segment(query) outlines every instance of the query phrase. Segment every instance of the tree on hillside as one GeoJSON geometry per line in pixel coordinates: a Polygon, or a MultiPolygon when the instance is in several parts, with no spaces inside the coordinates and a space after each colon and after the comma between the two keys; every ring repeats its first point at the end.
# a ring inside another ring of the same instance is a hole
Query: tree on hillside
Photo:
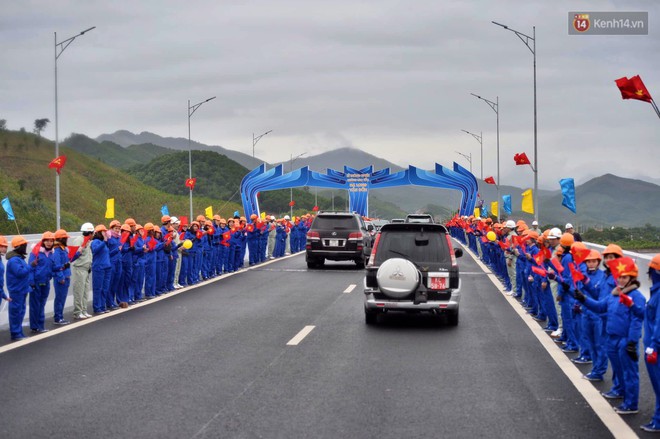
{"type": "Polygon", "coordinates": [[[6,123],[6,119],[0,119],[0,131],[5,131],[7,128],[6,123]]]}
{"type": "Polygon", "coordinates": [[[45,129],[47,125],[51,121],[47,118],[42,118],[44,119],[36,119],[34,123],[34,128],[33,132],[36,134],[40,137],[41,137],[41,132],[45,129]]]}

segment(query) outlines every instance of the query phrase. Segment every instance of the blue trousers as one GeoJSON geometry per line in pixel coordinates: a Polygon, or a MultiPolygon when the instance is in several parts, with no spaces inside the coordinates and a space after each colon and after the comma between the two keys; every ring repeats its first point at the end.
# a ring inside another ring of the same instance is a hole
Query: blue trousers
{"type": "Polygon", "coordinates": [[[147,256],[145,261],[144,278],[145,278],[144,285],[144,291],[146,297],[154,297],[156,293],[156,263],[155,254],[151,258],[147,256]]]}
{"type": "Polygon", "coordinates": [[[106,304],[109,298],[110,285],[112,274],[112,267],[106,268],[93,268],[92,273],[93,307],[93,312],[98,313],[106,310],[106,304]]]}
{"type": "Polygon", "coordinates": [[[189,267],[191,256],[182,254],[181,256],[181,267],[180,269],[178,283],[183,286],[188,286],[188,277],[189,267]]]}
{"type": "Polygon", "coordinates": [[[45,307],[50,289],[50,282],[45,284],[41,283],[37,284],[30,294],[30,309],[29,313],[30,327],[32,329],[45,329],[45,307]]]}
{"type": "Polygon", "coordinates": [[[167,271],[166,288],[169,292],[174,290],[174,278],[177,261],[177,259],[173,257],[170,260],[168,257],[167,264],[167,271]]]}
{"type": "Polygon", "coordinates": [[[549,283],[544,290],[542,287],[539,291],[539,303],[541,304],[544,314],[547,315],[548,320],[547,327],[548,329],[557,330],[559,326],[557,313],[551,288],[550,288],[549,283]]]}
{"type": "Polygon", "coordinates": [[[645,361],[647,370],[656,398],[655,409],[654,414],[652,420],[653,424],[660,427],[660,364],[650,364],[645,361]]]}
{"type": "Polygon", "coordinates": [[[578,344],[574,329],[573,314],[573,304],[574,300],[565,293],[562,297],[561,304],[561,312],[563,331],[562,337],[566,340],[566,348],[576,349],[578,348],[578,344]]]}
{"type": "Polygon", "coordinates": [[[582,333],[587,343],[592,360],[592,368],[591,375],[597,377],[603,377],[607,371],[608,361],[605,343],[606,335],[604,332],[603,318],[589,314],[585,314],[582,318],[582,333]]]}
{"type": "Polygon", "coordinates": [[[111,279],[108,297],[106,301],[106,308],[112,308],[117,307],[117,301],[119,300],[122,277],[122,266],[121,261],[115,261],[111,262],[112,266],[111,279]]]}
{"type": "Polygon", "coordinates": [[[54,300],[54,321],[58,321],[63,320],[63,312],[70,285],[70,278],[66,277],[64,280],[64,284],[62,284],[58,281],[54,282],[55,299],[54,300]]]}
{"type": "Polygon", "coordinates": [[[121,282],[121,286],[119,290],[119,295],[118,300],[121,302],[128,302],[132,301],[130,291],[133,272],[133,263],[132,257],[122,261],[121,282]]]}
{"type": "Polygon", "coordinates": [[[639,371],[638,362],[632,360],[626,350],[627,344],[627,340],[618,336],[608,335],[607,348],[607,354],[613,369],[613,373],[617,378],[618,388],[612,388],[613,391],[624,396],[623,405],[633,409],[638,409],[639,389],[639,371]]]}
{"type": "Polygon", "coordinates": [[[12,299],[12,301],[8,303],[8,310],[10,329],[11,338],[24,337],[22,327],[22,323],[26,313],[26,306],[27,292],[23,292],[9,291],[9,294],[12,299]]]}

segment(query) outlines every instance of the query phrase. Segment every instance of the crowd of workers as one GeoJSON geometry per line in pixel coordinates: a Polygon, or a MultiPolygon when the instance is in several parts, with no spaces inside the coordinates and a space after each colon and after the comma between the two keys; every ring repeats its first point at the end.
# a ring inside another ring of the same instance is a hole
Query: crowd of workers
{"type": "Polygon", "coordinates": [[[568,353],[577,353],[572,361],[578,364],[591,364],[591,371],[582,377],[590,381],[602,381],[608,369],[608,359],[612,370],[612,388],[602,394],[606,399],[623,400],[614,410],[623,415],[638,413],[639,387],[639,342],[643,332],[643,354],[648,373],[656,398],[655,412],[652,421],[640,427],[647,432],[660,432],[660,366],[657,361],[660,348],[660,253],[653,258],[647,269],[652,284],[648,302],[639,290],[639,268],[633,259],[625,256],[620,246],[610,243],[602,253],[585,246],[571,224],[566,224],[564,233],[558,227],[541,231],[535,220],[530,228],[523,220],[498,223],[489,218],[455,216],[447,225],[452,235],[471,249],[501,280],[505,293],[517,298],[535,320],[545,324],[544,330],[568,353]]]}
{"type": "Polygon", "coordinates": [[[143,226],[130,217],[123,222],[112,220],[109,225],[85,223],[81,228],[82,236],[72,237],[64,230],[43,233],[42,238],[28,253],[28,242],[22,235],[14,236],[11,242],[12,250],[7,254],[9,244],[4,236],[0,236],[0,305],[3,299],[8,301],[9,321],[11,340],[25,339],[22,325],[26,312],[26,303],[29,299],[29,322],[32,333],[48,332],[45,326],[45,310],[52,283],[54,291],[53,318],[55,326],[70,324],[64,317],[64,308],[70,285],[73,290],[73,319],[82,320],[92,317],[88,312],[89,290],[91,285],[93,315],[105,314],[226,273],[231,273],[244,267],[247,255],[247,265],[253,265],[305,249],[307,231],[311,225],[312,215],[307,214],[297,218],[252,215],[249,219],[237,215],[227,220],[216,214],[211,220],[201,215],[189,224],[169,215],[162,216],[160,226],[147,221],[143,226]],[[6,270],[1,257],[6,256],[6,270]]]}

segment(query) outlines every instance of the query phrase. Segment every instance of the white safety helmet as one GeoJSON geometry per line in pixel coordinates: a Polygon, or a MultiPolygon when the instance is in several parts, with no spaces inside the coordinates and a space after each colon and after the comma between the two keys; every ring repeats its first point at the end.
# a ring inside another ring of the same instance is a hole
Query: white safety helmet
{"type": "Polygon", "coordinates": [[[537,222],[536,220],[532,222],[532,226],[538,226],[538,220],[537,222]]]}
{"type": "Polygon", "coordinates": [[[285,215],[284,218],[286,220],[290,220],[290,216],[289,215],[285,215]]]}
{"type": "Polygon", "coordinates": [[[172,216],[170,222],[173,224],[178,223],[180,222],[178,218],[176,216],[172,216]]]}
{"type": "Polygon", "coordinates": [[[80,230],[82,231],[80,232],[94,232],[95,229],[93,224],[88,222],[82,225],[80,230]]]}
{"type": "Polygon", "coordinates": [[[271,215],[270,218],[272,220],[276,220],[276,217],[273,215],[271,215]]]}
{"type": "Polygon", "coordinates": [[[550,239],[554,238],[555,239],[559,239],[561,238],[563,234],[561,230],[560,229],[556,227],[551,229],[549,234],[548,237],[550,239]]]}
{"type": "Polygon", "coordinates": [[[567,223],[565,226],[565,229],[573,229],[573,225],[571,223],[567,223]]]}
{"type": "Polygon", "coordinates": [[[509,220],[505,223],[505,227],[510,229],[513,230],[516,228],[516,224],[513,220],[509,220]]]}

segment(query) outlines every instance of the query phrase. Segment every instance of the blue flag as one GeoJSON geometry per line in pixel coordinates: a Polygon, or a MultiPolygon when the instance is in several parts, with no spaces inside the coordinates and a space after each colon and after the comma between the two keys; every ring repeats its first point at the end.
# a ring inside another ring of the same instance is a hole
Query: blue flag
{"type": "Polygon", "coordinates": [[[234,212],[234,218],[236,218],[240,217],[239,211],[238,210],[234,212]]]}
{"type": "Polygon", "coordinates": [[[15,217],[13,211],[10,201],[8,197],[2,199],[1,204],[7,215],[9,221],[15,221],[15,217]]]}
{"type": "Polygon", "coordinates": [[[576,202],[574,182],[574,178],[566,178],[559,181],[563,197],[562,204],[564,206],[570,210],[574,213],[576,213],[576,202]]]}
{"type": "Polygon", "coordinates": [[[165,215],[169,216],[169,212],[168,207],[166,204],[161,207],[161,215],[165,216],[165,215]]]}
{"type": "Polygon", "coordinates": [[[511,195],[504,195],[502,196],[503,204],[503,208],[506,213],[510,215],[512,213],[511,206],[511,195]]]}

